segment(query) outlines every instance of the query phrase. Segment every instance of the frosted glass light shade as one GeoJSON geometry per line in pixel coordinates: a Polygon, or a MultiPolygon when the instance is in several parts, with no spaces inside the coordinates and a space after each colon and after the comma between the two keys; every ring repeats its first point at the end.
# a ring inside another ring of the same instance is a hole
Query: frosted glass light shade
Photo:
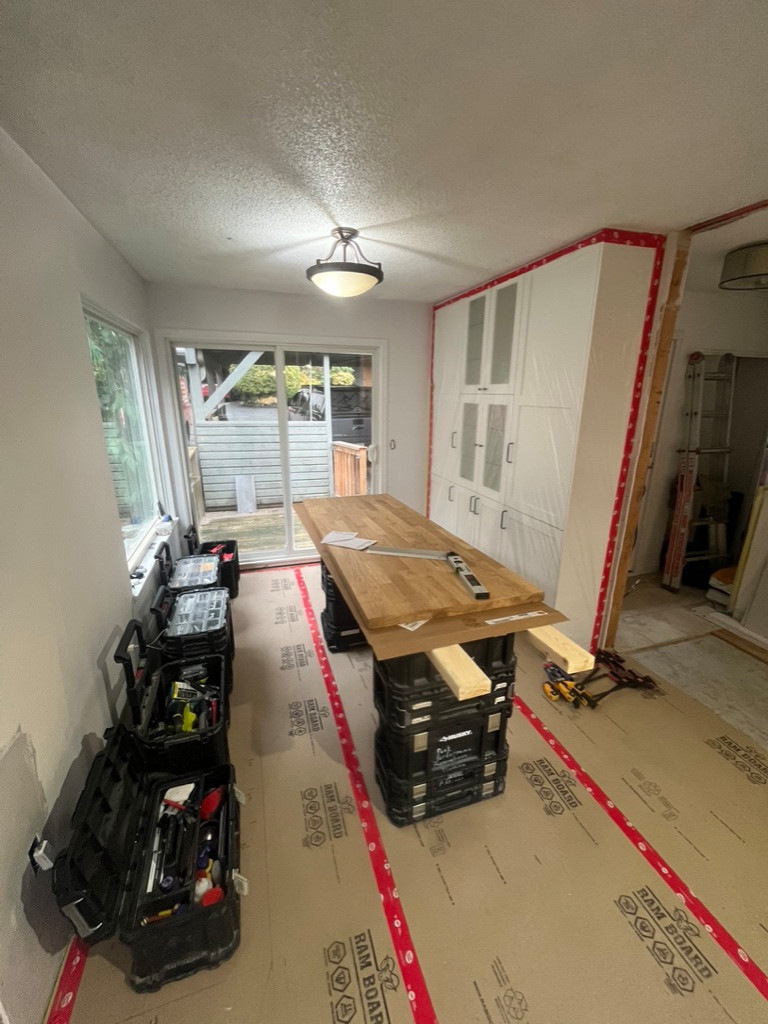
{"type": "Polygon", "coordinates": [[[331,263],[319,263],[309,268],[306,272],[308,279],[328,294],[338,297],[352,297],[365,293],[371,289],[383,279],[383,272],[377,266],[345,262],[335,262],[331,263]]]}

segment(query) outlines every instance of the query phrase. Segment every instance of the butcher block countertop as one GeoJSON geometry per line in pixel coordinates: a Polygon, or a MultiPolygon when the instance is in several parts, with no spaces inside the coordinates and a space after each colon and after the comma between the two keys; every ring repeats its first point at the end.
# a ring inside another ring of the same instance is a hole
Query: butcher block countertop
{"type": "Polygon", "coordinates": [[[397,656],[488,636],[498,635],[561,621],[565,617],[543,604],[543,591],[387,494],[311,499],[296,503],[295,510],[379,659],[397,656]],[[357,533],[359,537],[374,540],[382,547],[424,550],[452,551],[460,555],[490,595],[487,600],[475,600],[447,561],[380,554],[323,544],[321,539],[332,531],[357,533]],[[402,628],[402,624],[419,620],[430,620],[413,633],[402,628]],[[514,614],[515,618],[505,623],[490,624],[486,621],[514,614]]]}

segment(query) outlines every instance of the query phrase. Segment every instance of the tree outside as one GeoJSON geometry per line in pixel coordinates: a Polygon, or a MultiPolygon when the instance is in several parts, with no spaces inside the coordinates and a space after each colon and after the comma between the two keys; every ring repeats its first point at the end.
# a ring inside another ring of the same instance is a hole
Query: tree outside
{"type": "MultiPolygon", "coordinates": [[[[277,403],[276,367],[272,366],[254,366],[246,372],[231,392],[232,399],[245,405],[256,406],[271,406],[277,403]]],[[[314,367],[306,368],[288,364],[285,368],[285,395],[288,402],[300,388],[307,386],[323,387],[323,374],[322,367],[314,367]]],[[[330,386],[342,386],[354,384],[355,380],[354,370],[350,367],[342,366],[332,366],[330,370],[330,386]]],[[[230,372],[235,368],[233,364],[230,368],[230,372]]]]}

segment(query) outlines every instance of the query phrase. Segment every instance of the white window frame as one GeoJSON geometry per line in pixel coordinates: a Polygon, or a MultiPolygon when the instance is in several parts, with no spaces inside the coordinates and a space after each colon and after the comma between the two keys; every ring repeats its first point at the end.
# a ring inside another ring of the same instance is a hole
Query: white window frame
{"type": "MultiPolygon", "coordinates": [[[[158,391],[153,369],[149,335],[146,331],[103,308],[83,295],[81,299],[83,316],[89,316],[130,336],[132,340],[139,394],[138,401],[146,435],[149,473],[156,497],[167,513],[171,513],[167,503],[168,489],[164,482],[168,479],[168,466],[161,440],[162,436],[155,411],[160,407],[158,391]]],[[[126,553],[126,561],[129,572],[141,565],[150,549],[156,546],[157,539],[156,528],[160,518],[159,511],[144,533],[139,536],[130,554],[126,553]]],[[[86,341],[89,345],[87,329],[85,324],[86,341]]]]}

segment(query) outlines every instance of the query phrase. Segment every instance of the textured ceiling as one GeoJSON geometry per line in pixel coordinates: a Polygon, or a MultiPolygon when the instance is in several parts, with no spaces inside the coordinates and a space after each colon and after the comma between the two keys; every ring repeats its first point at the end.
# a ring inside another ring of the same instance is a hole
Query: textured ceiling
{"type": "Polygon", "coordinates": [[[729,0],[636,3],[511,0],[283,0],[273,3],[238,0],[68,0],[5,0],[0,7],[0,124],[146,279],[317,294],[304,269],[330,249],[330,230],[336,223],[359,228],[366,257],[383,263],[385,280],[370,297],[437,301],[604,226],[667,231],[768,196],[768,2],[729,0]]]}

